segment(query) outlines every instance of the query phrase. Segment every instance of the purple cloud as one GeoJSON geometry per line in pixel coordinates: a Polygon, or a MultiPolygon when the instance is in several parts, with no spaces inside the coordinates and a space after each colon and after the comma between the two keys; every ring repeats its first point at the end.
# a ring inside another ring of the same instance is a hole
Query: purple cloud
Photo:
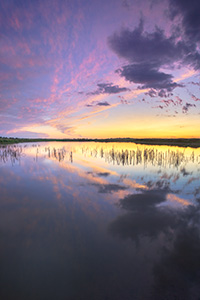
{"type": "Polygon", "coordinates": [[[120,57],[124,58],[130,62],[135,62],[139,64],[144,63],[150,63],[155,65],[159,67],[163,65],[169,64],[180,58],[180,54],[186,51],[186,45],[181,42],[175,43],[175,39],[172,35],[170,38],[167,38],[162,30],[157,28],[153,33],[144,32],[144,28],[142,19],[139,24],[134,30],[126,29],[122,30],[120,33],[116,33],[112,35],[108,38],[108,43],[111,49],[120,57]]]}
{"type": "Polygon", "coordinates": [[[104,102],[99,102],[95,105],[100,106],[110,106],[110,104],[106,101],[104,102]]]}
{"type": "Polygon", "coordinates": [[[93,104],[87,104],[86,107],[90,107],[99,106],[110,106],[110,104],[106,101],[102,102],[100,102],[93,104]]]}
{"type": "Polygon", "coordinates": [[[175,87],[179,86],[181,87],[183,86],[172,81],[173,76],[169,74],[163,73],[165,72],[160,72],[156,66],[152,64],[146,63],[140,63],[138,64],[130,64],[125,66],[115,71],[121,75],[122,76],[128,81],[141,84],[141,86],[137,88],[139,88],[143,89],[144,88],[149,88],[158,90],[162,90],[162,94],[164,91],[164,89],[168,91],[172,91],[175,87]]]}
{"type": "Polygon", "coordinates": [[[194,101],[200,101],[200,98],[196,97],[193,93],[191,96],[194,101]]]}
{"type": "Polygon", "coordinates": [[[194,104],[187,103],[183,106],[182,111],[184,114],[188,113],[189,108],[194,107],[196,107],[196,105],[194,104]]]}
{"type": "Polygon", "coordinates": [[[189,84],[196,85],[196,86],[200,86],[200,82],[196,82],[192,81],[193,82],[189,82],[189,84]]]}
{"type": "Polygon", "coordinates": [[[154,32],[149,33],[144,31],[143,21],[141,20],[138,26],[134,30],[125,29],[118,33],[115,33],[108,38],[108,43],[111,49],[120,57],[125,59],[129,64],[123,66],[116,71],[128,81],[141,84],[138,88],[150,88],[158,91],[157,95],[151,90],[149,95],[151,96],[167,97],[169,92],[171,92],[174,88],[183,86],[173,81],[173,75],[162,72],[160,69],[165,67],[172,68],[176,65],[180,66],[184,65],[192,67],[197,70],[200,69],[200,55],[197,49],[197,45],[186,40],[177,38],[176,34],[172,34],[168,38],[161,29],[156,28],[154,32]]]}
{"type": "Polygon", "coordinates": [[[184,33],[187,39],[190,39],[192,43],[195,42],[199,42],[200,40],[200,19],[199,15],[200,9],[200,1],[198,0],[189,0],[191,1],[185,0],[170,0],[170,16],[173,21],[176,16],[181,16],[181,24],[184,31],[184,33]]]}
{"type": "Polygon", "coordinates": [[[114,85],[111,83],[99,83],[101,84],[97,84],[98,88],[97,90],[93,92],[87,93],[87,95],[91,95],[108,94],[115,94],[127,91],[129,91],[131,90],[125,87],[119,87],[118,85],[114,85]]]}

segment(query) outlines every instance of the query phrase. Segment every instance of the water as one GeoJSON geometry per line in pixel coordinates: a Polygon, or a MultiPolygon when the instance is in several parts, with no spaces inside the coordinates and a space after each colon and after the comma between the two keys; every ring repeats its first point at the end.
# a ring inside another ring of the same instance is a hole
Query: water
{"type": "Polygon", "coordinates": [[[52,143],[10,145],[0,148],[0,293],[0,299],[61,299],[127,300],[150,299],[200,299],[200,149],[139,145],[128,143],[52,143]]]}

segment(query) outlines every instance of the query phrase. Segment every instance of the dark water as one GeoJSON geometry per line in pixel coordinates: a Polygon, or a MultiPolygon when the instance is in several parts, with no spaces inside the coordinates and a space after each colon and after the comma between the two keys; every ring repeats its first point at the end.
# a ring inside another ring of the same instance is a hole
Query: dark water
{"type": "Polygon", "coordinates": [[[33,145],[25,144],[0,148],[0,299],[32,299],[36,300],[57,299],[131,300],[146,299],[179,299],[183,300],[200,299],[200,149],[125,144],[85,143],[42,143],[33,145]]]}

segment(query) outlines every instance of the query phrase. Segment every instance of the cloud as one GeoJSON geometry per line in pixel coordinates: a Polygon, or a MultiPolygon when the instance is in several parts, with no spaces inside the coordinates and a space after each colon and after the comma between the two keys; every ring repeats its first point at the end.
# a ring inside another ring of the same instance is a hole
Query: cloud
{"type": "Polygon", "coordinates": [[[94,183],[96,184],[92,184],[98,187],[99,188],[98,192],[101,193],[108,193],[117,192],[121,190],[126,190],[127,188],[127,187],[119,185],[120,184],[98,184],[94,183]]]}
{"type": "Polygon", "coordinates": [[[161,105],[159,105],[152,108],[158,108],[163,109],[165,107],[161,105]]]}
{"type": "Polygon", "coordinates": [[[149,91],[144,94],[147,95],[151,97],[152,98],[156,97],[157,95],[157,91],[153,89],[150,89],[149,91]]]}
{"type": "Polygon", "coordinates": [[[101,177],[107,177],[111,174],[108,172],[98,172],[97,175],[101,177]]]}
{"type": "Polygon", "coordinates": [[[125,77],[125,79],[131,82],[143,84],[138,88],[142,89],[149,88],[157,89],[158,90],[162,90],[162,94],[167,92],[163,90],[166,89],[167,91],[171,91],[176,87],[181,87],[183,86],[172,81],[173,76],[159,71],[156,65],[152,64],[148,63],[146,63],[132,64],[124,66],[120,69],[116,70],[120,75],[120,76],[125,77]]]}
{"type": "Polygon", "coordinates": [[[174,220],[172,215],[154,210],[148,212],[146,211],[143,213],[139,212],[133,213],[135,212],[130,212],[124,215],[119,216],[116,220],[111,223],[109,227],[109,232],[115,236],[119,236],[123,239],[131,238],[132,240],[137,241],[144,236],[148,237],[155,238],[162,232],[168,231],[174,227],[174,220]]]}
{"type": "Polygon", "coordinates": [[[144,94],[147,95],[151,97],[151,98],[158,97],[158,96],[162,98],[166,98],[174,95],[173,94],[173,93],[170,92],[165,90],[166,89],[160,89],[162,90],[158,91],[154,89],[150,89],[149,91],[144,94]]]}
{"type": "MultiPolygon", "coordinates": [[[[170,198],[175,200],[184,204],[185,200],[176,196],[175,194],[168,194],[169,190],[158,190],[146,191],[141,194],[137,194],[129,195],[119,201],[119,205],[123,210],[122,214],[120,215],[109,224],[108,230],[112,234],[123,239],[131,239],[136,242],[136,248],[139,253],[147,253],[152,263],[151,268],[152,290],[148,299],[173,299],[175,294],[180,299],[190,299],[198,298],[199,292],[200,245],[200,229],[199,225],[200,213],[200,207],[198,202],[196,206],[186,202],[184,209],[170,209],[166,206],[159,205],[170,198]],[[149,252],[149,244],[153,250],[149,252]]],[[[167,178],[167,175],[163,178],[167,178]]]]}
{"type": "Polygon", "coordinates": [[[87,93],[87,95],[91,95],[108,94],[116,94],[122,92],[129,91],[131,90],[125,87],[119,87],[118,85],[114,85],[111,83],[101,83],[96,85],[98,86],[98,87],[96,91],[87,93]]]}
{"type": "Polygon", "coordinates": [[[175,27],[177,27],[184,39],[187,44],[187,55],[185,59],[185,62],[190,65],[196,70],[200,70],[200,56],[198,44],[200,41],[200,30],[199,32],[200,24],[199,12],[200,10],[200,2],[197,0],[188,1],[186,0],[169,0],[169,4],[170,17],[173,22],[177,21],[180,23],[175,27]]]}
{"type": "Polygon", "coordinates": [[[196,106],[195,104],[191,104],[187,102],[186,103],[182,108],[182,112],[186,114],[187,113],[188,113],[189,108],[193,107],[197,107],[196,106]]]}
{"type": "Polygon", "coordinates": [[[158,203],[164,202],[165,198],[166,190],[164,189],[162,190],[153,190],[147,191],[137,194],[131,194],[120,200],[120,206],[124,209],[134,211],[144,211],[155,207],[155,205],[160,204],[158,203]]]}
{"type": "Polygon", "coordinates": [[[192,174],[192,171],[191,173],[186,171],[185,167],[184,167],[180,169],[180,173],[181,172],[183,176],[187,176],[192,174]]]}
{"type": "MultiPolygon", "coordinates": [[[[187,104],[183,105],[183,100],[178,96],[176,96],[174,100],[172,99],[163,99],[159,101],[163,104],[153,107],[154,108],[159,108],[161,109],[171,107],[171,106],[182,107],[182,111],[183,113],[187,113],[189,109],[189,108],[193,107],[197,107],[196,106],[195,104],[191,104],[187,102],[185,103],[187,104]]],[[[148,95],[151,97],[156,97],[158,93],[154,92],[154,90],[151,90],[145,94],[148,95]]],[[[196,101],[200,100],[195,96],[192,93],[191,95],[192,99],[196,101]]],[[[178,114],[177,110],[176,112],[175,110],[175,114],[178,114]]],[[[175,115],[172,116],[175,117],[175,115]]]]}
{"type": "Polygon", "coordinates": [[[158,92],[158,96],[161,97],[165,97],[166,98],[173,95],[172,93],[168,93],[164,90],[162,89],[158,92]]]}
{"type": "Polygon", "coordinates": [[[163,245],[160,250],[161,256],[154,266],[153,272],[154,272],[154,287],[153,300],[159,295],[159,299],[170,299],[177,295],[179,299],[194,299],[193,295],[199,295],[199,279],[200,257],[200,246],[199,223],[199,206],[196,208],[191,206],[181,215],[177,216],[177,224],[173,231],[173,236],[170,237],[172,242],[170,246],[163,245]]]}
{"type": "Polygon", "coordinates": [[[156,206],[165,201],[165,198],[167,194],[167,188],[162,190],[158,190],[146,191],[140,194],[131,194],[120,200],[119,206],[124,210],[128,212],[127,213],[117,217],[109,226],[109,232],[114,235],[116,235],[124,239],[130,238],[137,242],[142,236],[145,236],[155,238],[162,232],[167,232],[173,228],[176,223],[175,212],[160,209],[156,206]]]}
{"type": "Polygon", "coordinates": [[[191,96],[194,101],[200,101],[200,98],[196,97],[193,93],[191,96]]]}
{"type": "Polygon", "coordinates": [[[93,176],[96,175],[102,177],[106,177],[110,176],[110,173],[108,172],[96,172],[98,173],[92,172],[87,172],[88,174],[92,174],[93,176]]]}
{"type": "Polygon", "coordinates": [[[175,107],[176,103],[173,99],[169,99],[167,100],[162,100],[162,104],[163,102],[167,107],[172,104],[173,105],[174,105],[175,107]]]}
{"type": "Polygon", "coordinates": [[[200,86],[200,82],[196,82],[192,81],[193,82],[189,82],[189,84],[196,85],[196,86],[200,86]]]}
{"type": "Polygon", "coordinates": [[[110,106],[110,104],[106,101],[104,102],[99,102],[95,105],[100,106],[110,106]]]}
{"type": "Polygon", "coordinates": [[[124,58],[130,62],[144,63],[150,62],[156,64],[158,68],[159,66],[169,64],[173,62],[174,60],[178,60],[181,52],[185,51],[185,45],[180,42],[179,41],[176,45],[174,37],[167,38],[162,30],[157,28],[153,33],[144,32],[143,23],[141,19],[139,25],[132,31],[128,29],[123,29],[120,33],[116,33],[112,35],[108,38],[108,43],[111,49],[120,57],[124,58]]]}
{"type": "Polygon", "coordinates": [[[182,105],[183,101],[179,96],[174,97],[176,98],[176,101],[177,105],[182,105]]]}
{"type": "Polygon", "coordinates": [[[110,104],[106,101],[102,102],[99,102],[95,104],[89,104],[85,105],[88,107],[99,106],[110,106],[110,104]]]}
{"type": "Polygon", "coordinates": [[[179,38],[174,34],[172,34],[168,38],[160,28],[155,28],[154,32],[149,33],[144,31],[143,20],[140,20],[139,24],[135,29],[131,30],[127,28],[118,33],[115,33],[108,38],[108,44],[113,51],[121,58],[125,59],[129,63],[116,70],[118,73],[127,80],[131,82],[140,84],[139,89],[148,88],[158,91],[157,94],[150,92],[150,96],[167,97],[168,93],[177,87],[182,87],[184,86],[173,81],[173,75],[165,73],[160,69],[168,68],[172,69],[184,65],[191,67],[197,70],[200,69],[200,55],[195,44],[179,38]]]}
{"type": "Polygon", "coordinates": [[[182,28],[184,31],[185,36],[193,42],[197,42],[200,41],[200,30],[199,32],[200,24],[199,12],[200,10],[200,4],[199,0],[190,0],[192,1],[184,0],[170,0],[170,16],[173,21],[175,17],[180,16],[181,16],[181,22],[182,28]]]}

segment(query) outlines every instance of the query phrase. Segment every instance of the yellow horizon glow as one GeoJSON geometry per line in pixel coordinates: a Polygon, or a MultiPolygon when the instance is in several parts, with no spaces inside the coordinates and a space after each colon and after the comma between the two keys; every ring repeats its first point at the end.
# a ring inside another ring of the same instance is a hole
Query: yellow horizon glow
{"type": "Polygon", "coordinates": [[[71,127],[67,127],[67,123],[65,123],[63,119],[61,124],[53,124],[43,125],[38,123],[31,126],[22,127],[21,129],[13,130],[10,133],[17,135],[17,133],[25,131],[35,133],[40,135],[44,134],[44,137],[61,139],[66,138],[129,138],[200,138],[200,120],[199,115],[183,115],[174,117],[147,115],[148,114],[141,115],[123,114],[119,115],[115,118],[110,115],[108,111],[104,111],[97,115],[92,115],[89,119],[83,118],[82,120],[78,119],[74,121],[71,127]],[[61,130],[62,126],[68,128],[61,130]]]}

